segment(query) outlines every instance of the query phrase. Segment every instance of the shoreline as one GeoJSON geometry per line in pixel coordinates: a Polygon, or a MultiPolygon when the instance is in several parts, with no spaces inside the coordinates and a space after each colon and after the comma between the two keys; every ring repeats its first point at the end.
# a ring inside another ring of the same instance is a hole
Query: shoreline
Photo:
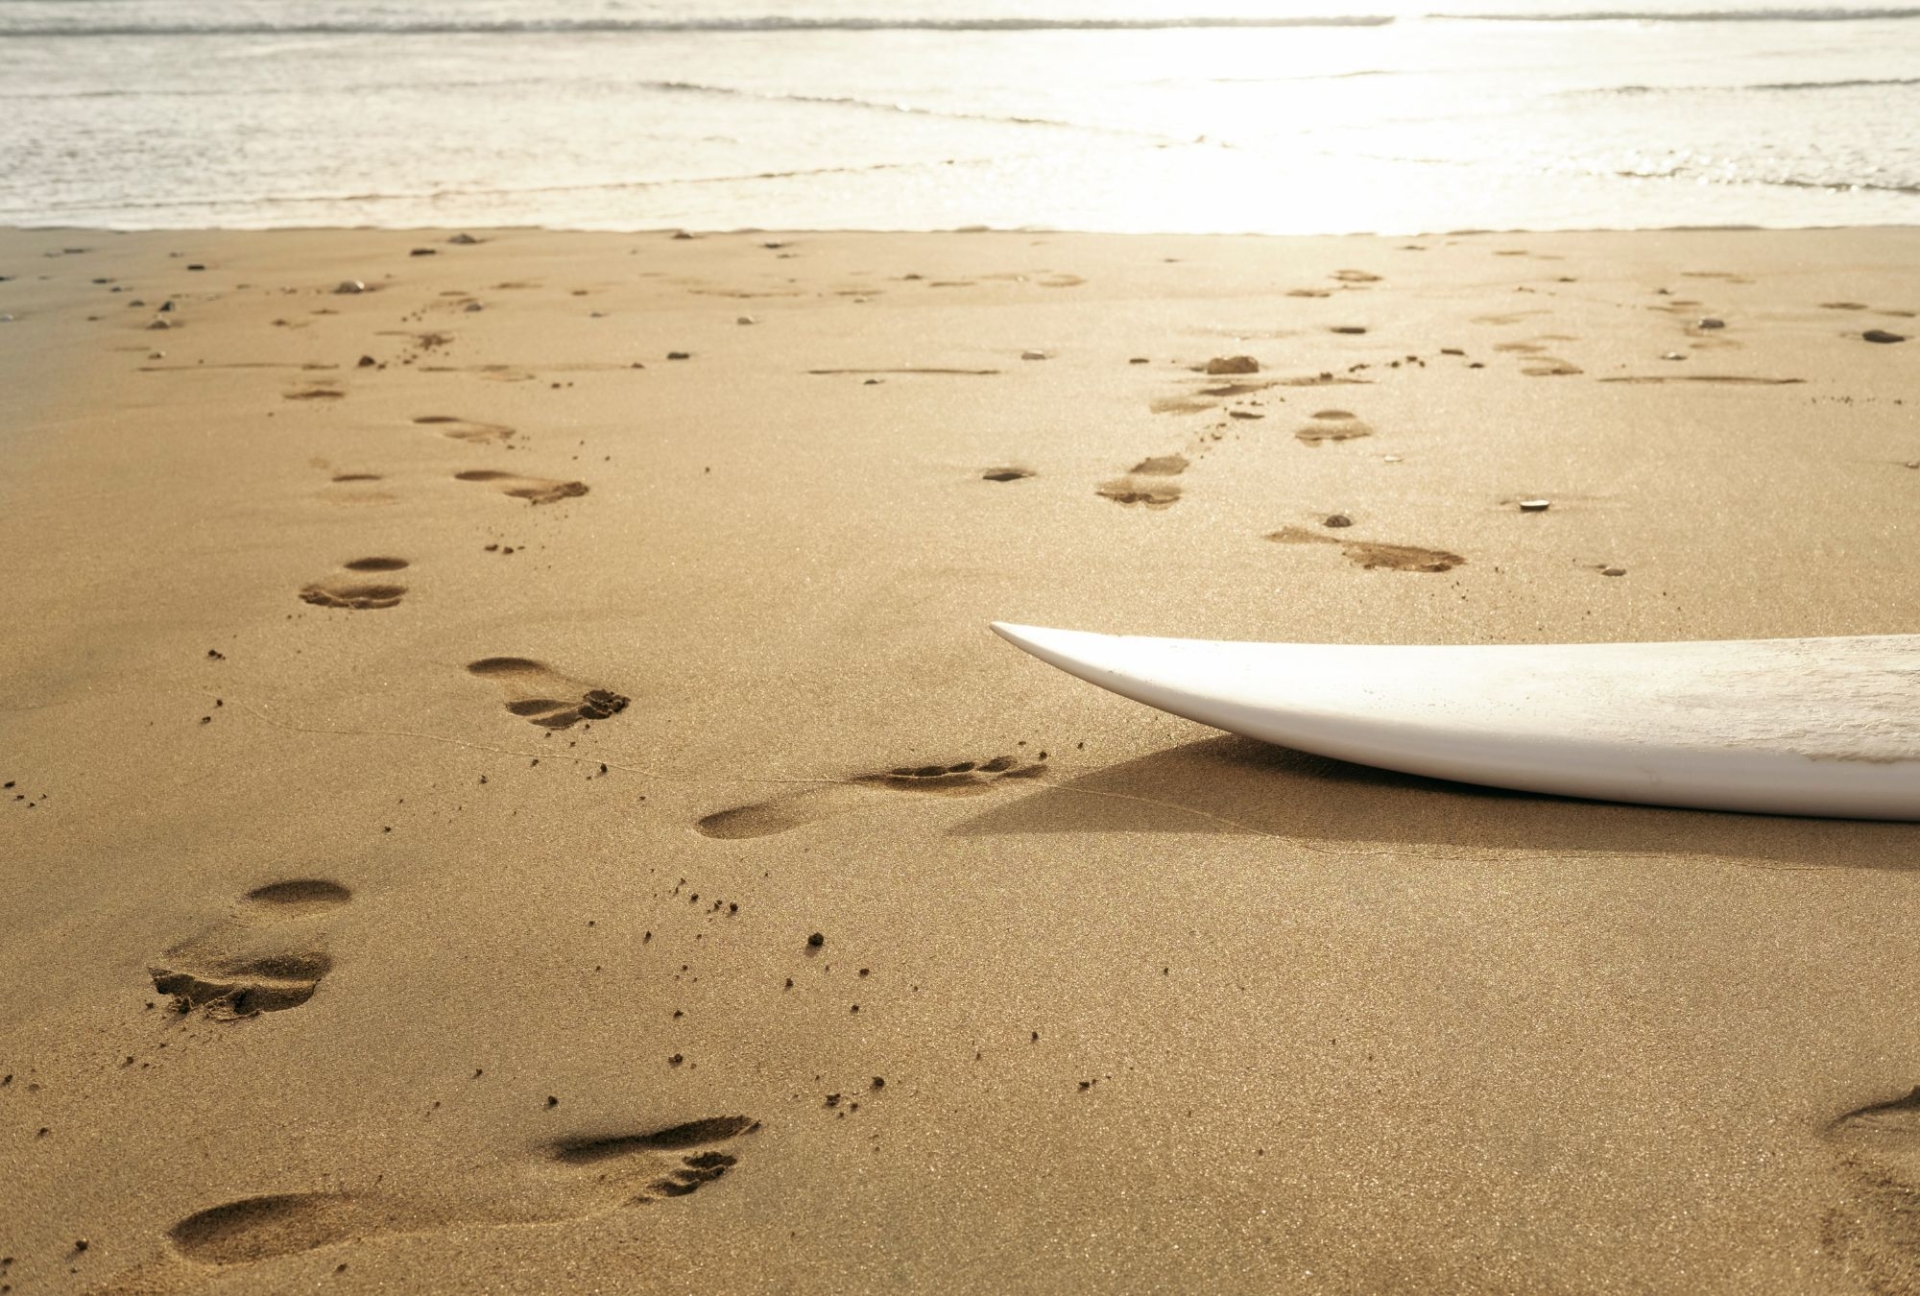
{"type": "Polygon", "coordinates": [[[1224,736],[1088,688],[998,642],[989,620],[1152,634],[1328,642],[1541,642],[1913,632],[1920,617],[1920,227],[1368,236],[586,232],[454,230],[0,231],[0,549],[13,557],[0,655],[0,803],[12,845],[1,934],[0,1173],[21,1203],[0,1241],[14,1291],[509,1291],[583,1279],[606,1290],[1895,1291],[1920,1271],[1905,1204],[1919,1187],[1920,969],[1909,955],[1920,827],[1645,809],[1495,793],[1322,761],[1224,736]]]}

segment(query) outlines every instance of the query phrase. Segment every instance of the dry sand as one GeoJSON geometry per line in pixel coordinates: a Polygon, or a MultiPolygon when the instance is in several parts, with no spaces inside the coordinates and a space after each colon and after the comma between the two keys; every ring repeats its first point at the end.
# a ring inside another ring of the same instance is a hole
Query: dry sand
{"type": "Polygon", "coordinates": [[[0,235],[0,537],[7,619],[1,636],[0,1281],[15,1291],[1256,1291],[1907,1292],[1919,1283],[1920,1079],[1919,828],[1621,808],[1484,792],[1328,763],[1218,735],[1078,684],[991,637],[990,618],[1154,634],[1364,642],[1503,642],[1837,634],[1920,630],[1920,342],[1872,344],[1866,330],[1920,334],[1920,230],[1280,240],[996,235],[616,235],[366,232],[0,235]],[[1244,354],[1258,373],[1193,371],[1244,354]]]}

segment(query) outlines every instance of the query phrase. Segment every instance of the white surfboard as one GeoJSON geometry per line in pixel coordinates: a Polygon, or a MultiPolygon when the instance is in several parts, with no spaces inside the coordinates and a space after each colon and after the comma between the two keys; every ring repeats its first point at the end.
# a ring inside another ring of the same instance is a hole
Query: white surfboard
{"type": "Polygon", "coordinates": [[[1056,667],[1129,698],[1207,725],[1320,755],[1431,777],[1582,798],[1774,814],[1920,821],[1920,635],[1706,642],[1487,646],[1368,646],[1252,643],[1121,636],[995,623],[997,634],[1056,667]]]}

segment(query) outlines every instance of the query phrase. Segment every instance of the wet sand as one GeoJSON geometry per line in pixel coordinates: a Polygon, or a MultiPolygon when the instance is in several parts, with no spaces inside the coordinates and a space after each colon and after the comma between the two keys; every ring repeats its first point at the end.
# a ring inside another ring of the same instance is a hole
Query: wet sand
{"type": "Polygon", "coordinates": [[[524,232],[0,233],[0,589],[0,879],[0,1291],[1263,1291],[1910,1292],[1920,1288],[1920,997],[1914,929],[1920,827],[1652,810],[1495,793],[1340,765],[1220,735],[1084,686],[997,641],[988,620],[1214,638],[1471,644],[1920,631],[1920,336],[1920,295],[1920,230],[1272,239],[1000,235],[594,235],[524,232]]]}

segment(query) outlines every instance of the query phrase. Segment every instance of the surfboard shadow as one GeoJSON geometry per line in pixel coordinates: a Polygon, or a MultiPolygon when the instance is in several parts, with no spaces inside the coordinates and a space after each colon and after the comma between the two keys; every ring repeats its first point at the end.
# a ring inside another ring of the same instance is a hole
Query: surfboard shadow
{"type": "Polygon", "coordinates": [[[949,830],[959,836],[1068,832],[1247,833],[1332,842],[1439,845],[1458,848],[1661,855],[1689,854],[1809,867],[1920,870],[1920,829],[1906,824],[1767,816],[1620,805],[1489,788],[1408,775],[1332,760],[1228,734],[1185,744],[1080,776],[973,816],[949,830]]]}

